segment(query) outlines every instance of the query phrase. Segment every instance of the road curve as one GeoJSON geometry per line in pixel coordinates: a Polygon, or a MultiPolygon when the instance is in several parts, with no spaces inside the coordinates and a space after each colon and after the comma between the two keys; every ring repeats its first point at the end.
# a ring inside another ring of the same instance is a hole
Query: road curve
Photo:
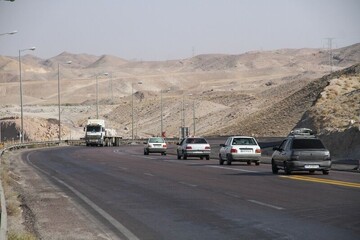
{"type": "Polygon", "coordinates": [[[113,237],[121,239],[331,239],[358,239],[360,232],[360,174],[332,171],[328,176],[317,174],[299,173],[293,176],[273,175],[269,165],[249,166],[239,163],[228,166],[220,166],[216,160],[207,161],[195,159],[177,160],[175,156],[155,154],[144,156],[142,146],[123,146],[114,148],[68,147],[38,150],[27,153],[22,157],[26,162],[43,176],[59,187],[103,224],[107,226],[113,237]]]}

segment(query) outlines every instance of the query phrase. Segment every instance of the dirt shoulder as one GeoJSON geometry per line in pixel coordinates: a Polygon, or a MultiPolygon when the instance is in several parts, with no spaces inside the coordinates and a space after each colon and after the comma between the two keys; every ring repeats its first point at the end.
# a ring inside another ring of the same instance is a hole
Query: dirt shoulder
{"type": "MultiPolygon", "coordinates": [[[[19,213],[12,216],[8,216],[8,229],[9,235],[16,233],[32,235],[37,239],[85,239],[89,240],[94,239],[116,239],[103,225],[87,212],[85,208],[64,193],[64,191],[47,179],[44,174],[35,169],[26,162],[28,161],[21,159],[30,151],[22,150],[20,151],[6,153],[2,158],[3,165],[8,165],[9,181],[9,188],[11,188],[12,195],[16,194],[20,209],[19,213]]],[[[7,199],[7,205],[15,204],[8,201],[16,201],[13,199],[7,199]]]]}

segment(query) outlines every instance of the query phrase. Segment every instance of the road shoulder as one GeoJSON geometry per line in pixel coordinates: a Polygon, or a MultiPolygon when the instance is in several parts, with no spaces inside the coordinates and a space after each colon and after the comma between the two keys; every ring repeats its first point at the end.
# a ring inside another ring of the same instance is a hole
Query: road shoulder
{"type": "Polygon", "coordinates": [[[14,231],[24,230],[33,234],[39,239],[94,239],[112,239],[111,233],[82,206],[67,195],[64,191],[54,184],[43,174],[39,172],[29,165],[25,160],[21,159],[22,154],[25,158],[28,151],[22,150],[9,154],[8,158],[10,163],[9,170],[12,176],[11,185],[18,194],[18,198],[20,202],[21,214],[17,217],[9,217],[9,222],[8,226],[9,232],[14,231]]]}

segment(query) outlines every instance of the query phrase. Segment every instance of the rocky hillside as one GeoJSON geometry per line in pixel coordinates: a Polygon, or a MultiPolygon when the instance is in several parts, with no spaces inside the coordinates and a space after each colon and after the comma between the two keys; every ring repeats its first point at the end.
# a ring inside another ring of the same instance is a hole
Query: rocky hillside
{"type": "MultiPolygon", "coordinates": [[[[231,133],[252,135],[271,136],[285,136],[293,127],[307,127],[316,130],[319,134],[323,134],[334,131],[343,131],[353,124],[359,121],[360,111],[360,74],[359,76],[360,63],[351,67],[330,74],[310,82],[297,91],[277,102],[276,99],[269,99],[273,102],[268,102],[268,107],[249,115],[233,124],[224,127],[212,132],[214,134],[227,134],[231,133]]],[[[285,87],[278,88],[279,95],[285,87]]]]}
{"type": "Polygon", "coordinates": [[[323,78],[328,84],[317,98],[313,105],[306,111],[297,126],[300,127],[309,127],[317,131],[324,140],[326,145],[333,150],[334,154],[346,157],[360,157],[360,64],[358,64],[353,66],[326,76],[323,78]]]}
{"type": "MultiPolygon", "coordinates": [[[[132,92],[134,99],[134,134],[143,138],[160,134],[160,106],[162,94],[163,112],[163,127],[168,137],[177,137],[183,121],[190,130],[190,134],[194,134],[194,122],[196,135],[226,135],[241,134],[261,136],[285,136],[295,125],[314,128],[325,137],[327,134],[358,133],[354,131],[359,113],[359,88],[358,65],[350,66],[360,62],[360,43],[344,48],[334,50],[333,67],[334,72],[330,75],[329,53],[321,49],[283,49],[271,51],[250,52],[238,55],[210,54],[197,56],[187,59],[158,62],[133,62],[107,55],[99,57],[83,54],[71,54],[65,52],[53,58],[45,60],[28,55],[23,56],[24,119],[26,136],[32,140],[53,140],[58,138],[58,117],[57,64],[72,60],[72,65],[61,64],[61,89],[62,139],[79,138],[83,136],[83,126],[88,118],[96,118],[96,81],[98,84],[100,117],[105,119],[108,127],[116,130],[121,137],[128,138],[132,135],[132,92]],[[102,75],[106,71],[108,76],[102,75]]],[[[3,132],[8,128],[14,129],[7,139],[14,137],[13,132],[18,132],[20,111],[19,104],[18,63],[16,58],[0,57],[0,122],[3,132]]]]}

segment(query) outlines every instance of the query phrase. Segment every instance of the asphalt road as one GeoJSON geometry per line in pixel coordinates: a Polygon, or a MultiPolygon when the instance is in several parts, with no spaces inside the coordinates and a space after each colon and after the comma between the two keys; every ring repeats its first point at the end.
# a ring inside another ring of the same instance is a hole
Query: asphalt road
{"type": "Polygon", "coordinates": [[[360,174],[348,172],[331,171],[329,175],[301,173],[288,176],[271,174],[271,165],[263,164],[259,166],[236,163],[230,166],[219,166],[217,160],[201,160],[194,158],[178,161],[174,155],[162,156],[158,154],[143,155],[143,145],[104,148],[98,147],[67,147],[38,150],[25,154],[24,160],[61,189],[103,224],[119,239],[301,239],[360,239],[360,174]]]}

